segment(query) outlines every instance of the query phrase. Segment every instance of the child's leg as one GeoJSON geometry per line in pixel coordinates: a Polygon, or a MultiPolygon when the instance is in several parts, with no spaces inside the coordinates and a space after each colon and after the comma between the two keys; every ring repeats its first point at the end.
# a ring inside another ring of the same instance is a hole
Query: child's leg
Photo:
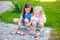
{"type": "Polygon", "coordinates": [[[41,33],[44,29],[44,23],[43,22],[39,22],[40,29],[41,33]]]}
{"type": "Polygon", "coordinates": [[[21,28],[22,24],[20,19],[16,18],[13,20],[17,25],[18,23],[18,28],[21,28]]]}
{"type": "Polygon", "coordinates": [[[31,22],[30,23],[28,19],[23,20],[25,21],[25,23],[27,30],[30,30],[31,22]]]}
{"type": "Polygon", "coordinates": [[[35,34],[37,24],[35,20],[34,22],[33,20],[32,25],[34,32],[35,34]]]}
{"type": "Polygon", "coordinates": [[[18,28],[16,28],[15,33],[17,33],[20,27],[21,28],[22,27],[21,20],[20,20],[16,18],[15,17],[14,21],[17,25],[18,23],[18,28]]]}

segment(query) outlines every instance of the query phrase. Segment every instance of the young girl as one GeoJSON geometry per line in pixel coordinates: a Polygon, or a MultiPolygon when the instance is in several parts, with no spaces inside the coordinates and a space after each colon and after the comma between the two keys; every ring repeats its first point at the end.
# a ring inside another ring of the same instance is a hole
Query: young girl
{"type": "Polygon", "coordinates": [[[31,17],[32,25],[34,28],[35,31],[36,29],[37,23],[40,27],[40,31],[42,32],[43,31],[44,23],[46,23],[46,17],[43,10],[41,6],[36,6],[38,7],[35,7],[33,11],[34,11],[34,16],[31,17]]]}
{"type": "Polygon", "coordinates": [[[24,7],[23,12],[20,19],[15,18],[14,21],[14,22],[18,24],[19,27],[16,29],[16,34],[18,31],[18,29],[22,27],[23,24],[24,26],[24,23],[28,31],[29,29],[30,31],[30,27],[31,23],[30,21],[31,19],[31,15],[33,14],[33,10],[32,5],[29,1],[28,3],[26,3],[24,7]]]}

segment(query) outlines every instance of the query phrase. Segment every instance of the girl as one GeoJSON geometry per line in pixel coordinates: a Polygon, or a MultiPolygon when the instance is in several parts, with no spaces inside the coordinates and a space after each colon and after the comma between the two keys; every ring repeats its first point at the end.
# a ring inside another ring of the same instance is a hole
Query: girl
{"type": "Polygon", "coordinates": [[[34,11],[34,16],[31,17],[32,25],[34,28],[35,31],[36,29],[37,23],[40,27],[40,31],[42,32],[43,31],[44,23],[46,23],[46,17],[43,10],[41,6],[36,6],[38,7],[35,7],[33,11],[34,11]]]}
{"type": "Polygon", "coordinates": [[[33,11],[32,4],[28,2],[29,3],[26,3],[24,7],[23,12],[20,19],[15,18],[14,21],[14,22],[18,24],[19,27],[17,28],[15,32],[17,33],[19,28],[21,28],[23,24],[24,26],[24,23],[28,31],[29,29],[30,31],[30,26],[31,24],[30,19],[31,21],[31,16],[33,13],[33,11]]]}

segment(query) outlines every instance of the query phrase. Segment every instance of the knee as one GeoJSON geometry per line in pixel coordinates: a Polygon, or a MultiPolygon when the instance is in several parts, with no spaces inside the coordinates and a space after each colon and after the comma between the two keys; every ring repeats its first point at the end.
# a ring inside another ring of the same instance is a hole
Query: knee
{"type": "Polygon", "coordinates": [[[18,25],[22,25],[21,22],[18,22],[18,25]]]}
{"type": "Polygon", "coordinates": [[[33,20],[32,25],[36,25],[36,22],[34,21],[33,20]]]}
{"type": "Polygon", "coordinates": [[[15,23],[18,23],[18,20],[20,19],[17,18],[13,19],[14,24],[15,23]]]}
{"type": "Polygon", "coordinates": [[[29,23],[29,20],[27,19],[23,20],[26,22],[24,23],[29,23]]]}
{"type": "Polygon", "coordinates": [[[44,26],[44,23],[40,22],[39,24],[40,26],[44,26]]]}

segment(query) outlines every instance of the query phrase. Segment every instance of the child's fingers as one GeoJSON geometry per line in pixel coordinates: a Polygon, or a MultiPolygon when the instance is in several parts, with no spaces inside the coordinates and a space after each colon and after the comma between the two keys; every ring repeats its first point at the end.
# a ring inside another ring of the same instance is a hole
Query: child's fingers
{"type": "Polygon", "coordinates": [[[16,23],[18,22],[18,18],[16,18],[12,21],[16,23]]]}

